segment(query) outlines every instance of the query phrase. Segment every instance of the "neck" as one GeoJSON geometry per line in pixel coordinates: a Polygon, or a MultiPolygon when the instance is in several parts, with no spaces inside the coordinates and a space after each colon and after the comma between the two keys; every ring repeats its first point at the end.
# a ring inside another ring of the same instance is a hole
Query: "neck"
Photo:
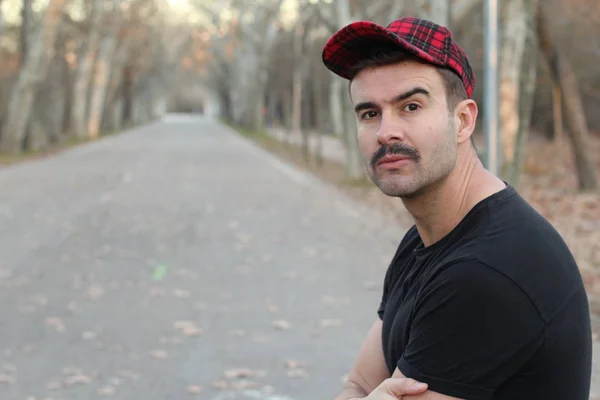
{"type": "Polygon", "coordinates": [[[417,197],[409,199],[403,199],[403,203],[414,219],[418,232],[426,247],[431,245],[440,240],[455,228],[458,224],[475,205],[484,199],[506,187],[503,181],[486,170],[476,154],[466,154],[466,160],[458,162],[456,167],[447,178],[429,188],[417,197]]]}

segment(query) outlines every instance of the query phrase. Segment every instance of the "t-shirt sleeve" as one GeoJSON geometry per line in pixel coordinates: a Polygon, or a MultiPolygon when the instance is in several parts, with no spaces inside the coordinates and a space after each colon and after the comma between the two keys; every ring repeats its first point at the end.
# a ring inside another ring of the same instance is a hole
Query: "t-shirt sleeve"
{"type": "Polygon", "coordinates": [[[383,320],[384,312],[386,304],[393,278],[392,279],[393,271],[393,262],[388,268],[385,275],[381,299],[377,312],[380,319],[383,320]]]}
{"type": "Polygon", "coordinates": [[[530,299],[514,281],[485,264],[473,260],[460,262],[448,266],[431,279],[417,298],[408,343],[402,356],[397,365],[400,371],[407,377],[428,383],[431,391],[469,400],[492,399],[495,391],[507,378],[517,372],[540,347],[544,340],[544,323],[530,299]]]}

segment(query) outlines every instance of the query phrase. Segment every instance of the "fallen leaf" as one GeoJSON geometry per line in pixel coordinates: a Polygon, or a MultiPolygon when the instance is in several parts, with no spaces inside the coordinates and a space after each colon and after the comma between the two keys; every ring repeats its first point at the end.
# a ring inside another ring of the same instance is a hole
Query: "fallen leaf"
{"type": "Polygon", "coordinates": [[[287,376],[291,378],[307,378],[310,376],[309,375],[306,370],[305,370],[301,368],[297,368],[297,369],[290,370],[287,372],[287,376]]]}
{"type": "Polygon", "coordinates": [[[187,336],[194,337],[201,335],[203,332],[204,331],[200,328],[196,327],[187,327],[183,329],[183,334],[187,336]]]}
{"type": "Polygon", "coordinates": [[[261,390],[265,393],[273,393],[275,389],[273,386],[269,385],[264,385],[261,390]]]}
{"type": "Polygon", "coordinates": [[[342,321],[339,319],[322,319],[321,321],[320,319],[319,326],[322,327],[338,327],[342,326],[342,321]]]}
{"type": "Polygon", "coordinates": [[[157,359],[166,359],[168,356],[168,352],[165,350],[153,350],[150,354],[152,358],[157,359]]]}
{"type": "Polygon", "coordinates": [[[297,360],[291,359],[287,360],[286,359],[285,365],[287,369],[294,369],[299,367],[300,365],[300,364],[297,360]]]}
{"type": "Polygon", "coordinates": [[[91,300],[96,300],[101,297],[105,292],[103,288],[99,285],[97,284],[93,284],[95,285],[92,285],[88,288],[86,293],[86,297],[91,300]]]}
{"type": "Polygon", "coordinates": [[[183,334],[187,336],[198,336],[202,334],[204,330],[198,327],[197,327],[193,321],[183,320],[181,321],[176,321],[174,325],[176,329],[182,330],[183,334]]]}
{"type": "Polygon", "coordinates": [[[272,325],[275,329],[280,330],[288,330],[293,326],[288,321],[284,320],[275,320],[277,321],[273,321],[272,325]]]}
{"type": "Polygon", "coordinates": [[[191,385],[187,387],[187,393],[192,394],[199,394],[203,392],[203,390],[202,386],[198,385],[191,385]]]}
{"type": "Polygon", "coordinates": [[[266,301],[267,305],[267,308],[269,312],[273,314],[274,313],[278,312],[279,308],[279,307],[273,304],[268,300],[266,301]]]}
{"type": "Polygon", "coordinates": [[[224,371],[224,376],[229,379],[246,377],[250,377],[254,376],[254,372],[252,370],[245,368],[239,368],[237,369],[231,369],[224,371]]]}
{"type": "Polygon", "coordinates": [[[74,367],[64,367],[62,371],[64,375],[72,376],[75,375],[82,374],[82,373],[81,369],[74,367]]]}
{"type": "Polygon", "coordinates": [[[116,388],[112,386],[105,386],[99,389],[98,388],[97,394],[101,396],[106,396],[106,397],[114,395],[116,392],[116,388]]]}
{"type": "Polygon", "coordinates": [[[56,331],[60,332],[64,332],[66,329],[65,325],[63,322],[60,318],[52,317],[48,317],[50,318],[46,318],[45,322],[47,326],[53,327],[56,331]]]}
{"type": "Polygon", "coordinates": [[[252,239],[252,235],[239,233],[236,236],[237,239],[240,244],[246,245],[250,243],[252,239]]]}
{"type": "Polygon", "coordinates": [[[163,344],[178,344],[182,343],[181,339],[175,336],[171,337],[161,337],[160,339],[160,343],[163,344]]]}
{"type": "Polygon", "coordinates": [[[88,376],[81,374],[75,374],[65,379],[65,384],[67,384],[67,386],[72,386],[78,384],[87,384],[91,383],[92,379],[88,376]]]}
{"type": "Polygon", "coordinates": [[[190,298],[191,296],[191,295],[190,291],[179,289],[174,289],[173,294],[175,297],[180,298],[190,298]]]}
{"type": "Polygon", "coordinates": [[[223,380],[218,380],[214,382],[213,381],[212,387],[219,390],[223,390],[228,388],[228,382],[223,380]]]}
{"type": "Polygon", "coordinates": [[[240,390],[252,388],[255,388],[259,386],[256,382],[248,380],[238,380],[240,381],[235,381],[231,383],[231,387],[236,390],[240,390]]]}

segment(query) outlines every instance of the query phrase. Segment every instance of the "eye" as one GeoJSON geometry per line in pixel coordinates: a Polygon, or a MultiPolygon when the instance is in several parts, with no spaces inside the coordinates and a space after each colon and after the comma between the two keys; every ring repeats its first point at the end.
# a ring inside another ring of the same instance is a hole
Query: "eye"
{"type": "Polygon", "coordinates": [[[371,119],[377,117],[378,113],[379,112],[373,111],[368,111],[363,114],[361,119],[371,119]]]}
{"type": "Polygon", "coordinates": [[[404,108],[406,111],[413,112],[418,110],[421,108],[419,104],[415,103],[408,103],[404,108]]]}

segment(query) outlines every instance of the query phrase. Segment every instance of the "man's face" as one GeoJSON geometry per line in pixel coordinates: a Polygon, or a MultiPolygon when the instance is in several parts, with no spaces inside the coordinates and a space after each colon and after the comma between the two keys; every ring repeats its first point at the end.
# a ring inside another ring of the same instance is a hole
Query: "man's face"
{"type": "Polygon", "coordinates": [[[417,196],[430,186],[446,178],[454,168],[456,161],[456,131],[453,117],[448,110],[444,85],[441,75],[432,66],[411,61],[407,61],[394,65],[364,69],[352,80],[350,91],[353,105],[355,109],[358,127],[358,141],[370,178],[385,195],[404,198],[412,198],[417,196]]]}

